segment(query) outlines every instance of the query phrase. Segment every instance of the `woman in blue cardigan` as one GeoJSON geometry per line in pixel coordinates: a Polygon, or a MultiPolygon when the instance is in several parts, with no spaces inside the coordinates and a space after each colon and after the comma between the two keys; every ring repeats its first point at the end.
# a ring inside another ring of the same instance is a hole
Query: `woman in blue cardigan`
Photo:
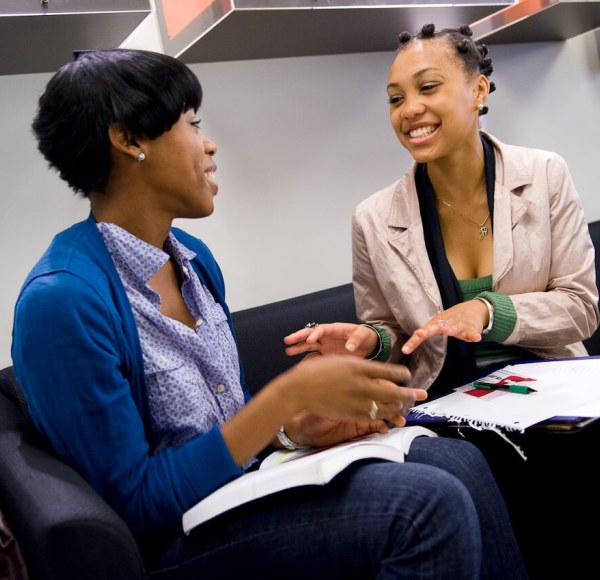
{"type": "Polygon", "coordinates": [[[267,447],[326,446],[369,432],[385,432],[391,422],[403,426],[402,411],[427,396],[423,390],[403,387],[411,375],[405,367],[339,356],[309,358],[269,383],[252,399],[246,390],[220,269],[204,243],[171,226],[174,218],[200,218],[212,214],[217,191],[214,143],[200,132],[196,115],[203,92],[192,71],[174,58],[144,51],[115,49],[85,53],[56,72],[40,99],[33,127],[42,154],[74,191],[90,201],[90,218],[58,234],[24,283],[16,305],[12,356],[35,425],[126,521],[140,542],[152,578],[230,577],[247,572],[256,577],[399,578],[521,578],[525,574],[502,498],[483,457],[466,442],[424,437],[414,441],[406,464],[376,461],[355,464],[327,486],[296,488],[247,504],[196,528],[188,537],[181,532],[181,515],[202,498],[255,465],[257,455],[267,447]]]}

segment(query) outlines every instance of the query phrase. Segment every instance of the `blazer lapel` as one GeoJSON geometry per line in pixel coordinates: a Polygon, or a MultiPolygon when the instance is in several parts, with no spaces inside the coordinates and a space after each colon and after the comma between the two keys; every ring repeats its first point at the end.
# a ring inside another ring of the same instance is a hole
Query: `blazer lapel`
{"type": "Polygon", "coordinates": [[[414,184],[414,166],[411,178],[405,181],[401,180],[395,190],[387,222],[390,235],[388,241],[389,245],[401,256],[431,300],[434,307],[433,315],[442,309],[442,301],[433,270],[428,257],[424,236],[417,194],[414,184]]]}
{"type": "Polygon", "coordinates": [[[513,159],[500,142],[492,138],[495,145],[496,167],[496,178],[494,200],[494,220],[493,224],[494,246],[493,271],[493,289],[497,288],[499,282],[513,266],[515,247],[514,249],[512,230],[527,211],[532,202],[522,200],[519,192],[523,186],[531,183],[532,178],[529,170],[520,163],[518,159],[513,159]],[[505,175],[511,175],[510,181],[505,184],[505,175]]]}

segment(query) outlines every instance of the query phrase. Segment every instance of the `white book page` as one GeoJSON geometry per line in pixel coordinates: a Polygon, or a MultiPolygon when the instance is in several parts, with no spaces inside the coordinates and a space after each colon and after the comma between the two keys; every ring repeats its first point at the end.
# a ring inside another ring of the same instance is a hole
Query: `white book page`
{"type": "Polygon", "coordinates": [[[258,498],[286,489],[303,485],[324,485],[345,468],[355,461],[367,458],[377,458],[402,463],[413,439],[421,435],[438,436],[432,431],[419,425],[401,428],[392,429],[386,434],[373,434],[324,449],[309,449],[293,451],[276,451],[263,460],[260,469],[246,473],[221,487],[184,513],[182,521],[184,532],[188,533],[196,526],[228,510],[258,498]]]}
{"type": "MultiPolygon", "coordinates": [[[[315,460],[304,460],[305,464],[314,461],[328,461],[338,465],[345,462],[342,450],[357,447],[366,447],[369,442],[389,446],[406,454],[413,439],[420,435],[432,435],[432,431],[416,426],[402,428],[393,428],[387,433],[374,433],[326,448],[309,448],[294,450],[283,450],[274,452],[265,458],[261,464],[260,470],[271,468],[304,457],[315,457],[315,460]]],[[[369,452],[365,449],[362,453],[367,457],[369,452]]]]}

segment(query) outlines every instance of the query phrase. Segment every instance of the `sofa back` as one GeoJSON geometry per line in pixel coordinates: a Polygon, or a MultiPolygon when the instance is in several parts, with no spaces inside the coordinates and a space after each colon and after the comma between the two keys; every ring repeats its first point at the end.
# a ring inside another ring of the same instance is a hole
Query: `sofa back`
{"type": "MultiPolygon", "coordinates": [[[[589,228],[590,234],[596,253],[595,267],[596,275],[596,284],[600,289],[600,220],[589,223],[589,228]]],[[[596,356],[600,356],[600,329],[598,329],[590,338],[584,341],[584,343],[590,355],[596,356]]]]}
{"type": "Polygon", "coordinates": [[[254,394],[274,377],[283,372],[299,361],[300,357],[287,357],[283,337],[304,327],[309,322],[325,323],[330,322],[357,322],[352,283],[343,285],[232,313],[239,350],[245,373],[246,383],[250,392],[254,394]]]}

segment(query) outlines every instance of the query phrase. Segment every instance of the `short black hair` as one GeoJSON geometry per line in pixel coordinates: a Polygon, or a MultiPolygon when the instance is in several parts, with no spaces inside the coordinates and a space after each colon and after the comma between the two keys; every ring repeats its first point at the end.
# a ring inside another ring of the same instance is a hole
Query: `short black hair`
{"type": "Polygon", "coordinates": [[[75,60],[61,67],[48,83],[38,102],[38,107],[32,126],[40,151],[49,163],[75,192],[87,197],[90,193],[105,191],[110,168],[110,144],[108,128],[117,124],[131,135],[132,139],[142,137],[153,139],[170,129],[178,120],[182,112],[199,109],[202,99],[202,89],[198,79],[187,66],[175,58],[152,51],[121,49],[109,49],[84,52],[75,60]]]}
{"type": "MultiPolygon", "coordinates": [[[[457,28],[446,28],[436,32],[434,24],[425,24],[415,36],[408,32],[401,33],[398,37],[399,45],[397,53],[401,51],[413,41],[418,40],[439,39],[455,47],[456,53],[469,75],[482,74],[489,78],[493,71],[492,62],[488,55],[488,49],[485,44],[473,41],[471,28],[467,25],[463,25],[457,28]]],[[[479,111],[480,115],[487,114],[489,108],[485,106],[479,111]]],[[[496,89],[495,83],[490,81],[490,93],[496,89]]]]}

